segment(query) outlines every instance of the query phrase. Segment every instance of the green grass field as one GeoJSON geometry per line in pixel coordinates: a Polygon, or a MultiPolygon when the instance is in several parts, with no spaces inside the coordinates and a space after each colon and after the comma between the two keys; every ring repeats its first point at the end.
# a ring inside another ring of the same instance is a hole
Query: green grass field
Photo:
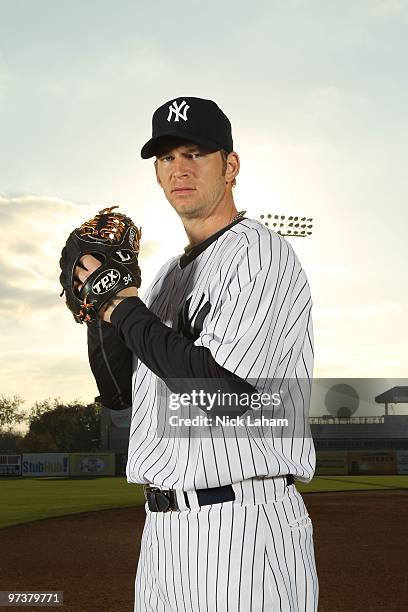
{"type": "Polygon", "coordinates": [[[367,476],[317,476],[307,485],[295,483],[300,493],[310,493],[357,490],[379,490],[402,489],[408,488],[408,475],[367,476]]]}
{"type": "MultiPolygon", "coordinates": [[[[70,514],[114,508],[129,507],[144,504],[143,490],[141,486],[128,484],[125,478],[114,477],[84,478],[26,478],[0,479],[0,528],[42,519],[70,514]]],[[[408,488],[408,474],[397,476],[319,476],[314,478],[309,485],[296,484],[300,493],[313,493],[335,491],[364,490],[386,490],[408,488]]]]}
{"type": "Polygon", "coordinates": [[[129,485],[125,478],[105,477],[93,478],[85,477],[81,478],[24,478],[0,479],[0,528],[8,526],[46,518],[91,511],[140,505],[144,502],[143,489],[137,485],[129,485]]]}

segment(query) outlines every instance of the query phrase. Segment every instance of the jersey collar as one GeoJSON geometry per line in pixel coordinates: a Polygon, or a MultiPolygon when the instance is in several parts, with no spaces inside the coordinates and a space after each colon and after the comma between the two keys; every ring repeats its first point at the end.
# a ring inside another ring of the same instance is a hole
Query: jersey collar
{"type": "Polygon", "coordinates": [[[235,220],[228,225],[222,228],[217,232],[201,242],[197,244],[192,247],[185,247],[185,253],[180,257],[179,264],[181,269],[185,268],[189,264],[211,244],[220,237],[223,233],[231,228],[247,217],[242,217],[235,220]]]}

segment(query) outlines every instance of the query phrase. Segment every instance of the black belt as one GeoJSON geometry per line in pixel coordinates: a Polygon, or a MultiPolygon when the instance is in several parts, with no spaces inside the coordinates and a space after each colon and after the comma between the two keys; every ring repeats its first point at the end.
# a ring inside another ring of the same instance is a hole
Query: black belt
{"type": "MultiPolygon", "coordinates": [[[[145,485],[144,490],[145,497],[149,508],[152,512],[165,512],[171,510],[179,510],[177,499],[176,490],[163,490],[149,485],[145,485]]],[[[200,506],[221,503],[235,500],[235,493],[231,484],[219,487],[196,490],[198,502],[200,506]]],[[[294,484],[294,476],[290,474],[285,476],[287,486],[294,484]]],[[[187,507],[190,508],[188,497],[186,492],[184,492],[184,497],[187,507]]]]}

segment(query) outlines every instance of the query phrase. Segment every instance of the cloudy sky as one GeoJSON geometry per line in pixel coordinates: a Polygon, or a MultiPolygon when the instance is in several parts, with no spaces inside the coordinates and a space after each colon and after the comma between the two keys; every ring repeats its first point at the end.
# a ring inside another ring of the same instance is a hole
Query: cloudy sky
{"type": "Polygon", "coordinates": [[[182,227],[155,183],[152,162],[140,159],[139,149],[149,137],[152,111],[172,97],[193,95],[215,99],[232,121],[235,147],[241,158],[241,170],[236,191],[236,205],[254,219],[263,213],[308,215],[316,220],[312,238],[291,240],[308,275],[313,295],[316,361],[315,376],[400,378],[407,375],[408,355],[406,258],[407,196],[407,49],[408,2],[404,0],[361,0],[330,2],[323,0],[289,0],[204,2],[104,0],[0,0],[0,80],[1,346],[0,394],[21,394],[28,402],[49,397],[92,399],[97,391],[86,362],[86,327],[77,325],[59,297],[58,255],[70,230],[105,206],[117,202],[143,229],[142,271],[145,290],[158,267],[169,257],[181,252],[186,243],[182,227]]]}

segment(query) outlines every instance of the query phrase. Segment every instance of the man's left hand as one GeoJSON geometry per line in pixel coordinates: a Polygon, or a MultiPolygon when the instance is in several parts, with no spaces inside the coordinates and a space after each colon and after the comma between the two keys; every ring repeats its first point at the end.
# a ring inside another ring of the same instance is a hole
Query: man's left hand
{"type": "MultiPolygon", "coordinates": [[[[77,280],[73,283],[78,292],[79,292],[89,276],[99,267],[101,266],[101,262],[91,255],[87,254],[80,258],[80,264],[84,267],[76,266],[75,271],[75,277],[77,280]]],[[[127,297],[131,297],[138,296],[138,292],[136,287],[130,287],[121,290],[111,299],[106,306],[99,311],[98,316],[106,322],[110,322],[110,318],[113,311],[120,302],[127,297]]]]}

